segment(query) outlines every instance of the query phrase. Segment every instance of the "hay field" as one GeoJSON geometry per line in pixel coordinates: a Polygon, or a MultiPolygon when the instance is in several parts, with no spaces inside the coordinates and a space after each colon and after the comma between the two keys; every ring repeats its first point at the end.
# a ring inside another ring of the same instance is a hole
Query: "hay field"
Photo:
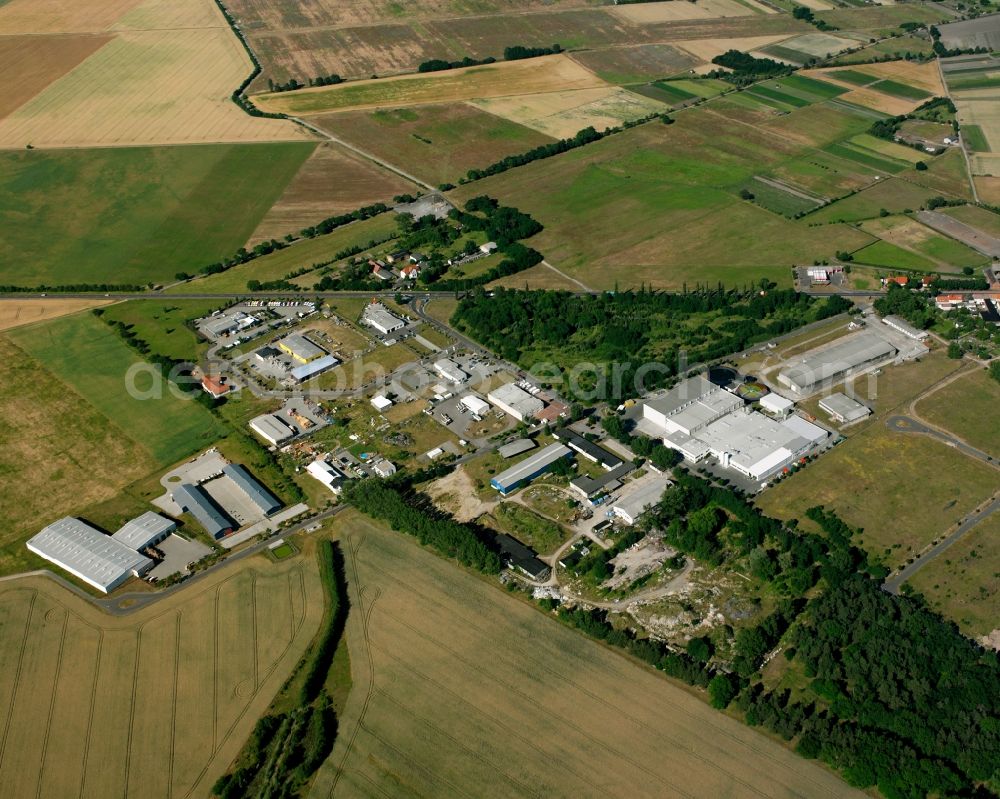
{"type": "MultiPolygon", "coordinates": [[[[231,93],[253,69],[249,58],[212,0],[148,0],[127,10],[105,28],[115,31],[114,38],[65,75],[43,88],[0,122],[0,148],[126,145],[256,141],[290,141],[310,139],[309,135],[291,122],[250,117],[229,100],[231,93]]],[[[4,29],[2,15],[7,6],[0,10],[0,29],[4,29]]]]}
{"type": "Polygon", "coordinates": [[[591,126],[598,131],[669,110],[667,105],[619,87],[609,87],[571,91],[548,92],[519,96],[494,98],[475,101],[471,104],[488,112],[536,130],[557,139],[571,137],[584,128],[591,126]]]}
{"type": "Polygon", "coordinates": [[[4,70],[4,80],[0,87],[0,120],[55,81],[70,71],[109,41],[109,36],[93,35],[49,36],[43,35],[0,36],[0,65],[4,70]]]}
{"type": "Polygon", "coordinates": [[[687,691],[580,635],[482,580],[353,512],[339,516],[334,526],[344,543],[351,607],[345,637],[351,653],[352,686],[333,753],[318,773],[312,795],[347,797],[399,795],[402,785],[411,797],[479,796],[487,785],[490,796],[760,796],[859,796],[838,778],[711,708],[687,691]]]}
{"type": "Polygon", "coordinates": [[[550,138],[531,129],[485,112],[465,103],[454,103],[385,110],[340,112],[311,118],[310,123],[389,162],[433,185],[458,182],[471,168],[480,167],[549,142],[550,138]]]}
{"type": "Polygon", "coordinates": [[[248,247],[267,239],[280,238],[289,233],[294,233],[327,217],[378,202],[391,203],[393,196],[413,191],[415,187],[413,183],[390,171],[333,142],[320,143],[260,222],[248,241],[248,247]]]}
{"type": "Polygon", "coordinates": [[[775,9],[764,5],[751,2],[745,4],[731,0],[701,0],[697,2],[678,2],[674,0],[665,0],[660,2],[621,5],[613,7],[613,12],[627,22],[640,25],[645,24],[669,22],[684,20],[749,16],[758,13],[775,13],[775,9]]]}
{"type": "Polygon", "coordinates": [[[65,299],[21,299],[14,296],[0,301],[0,332],[17,327],[69,315],[84,310],[109,304],[111,300],[65,299]]]}
{"type": "Polygon", "coordinates": [[[6,574],[37,567],[42,561],[32,558],[22,543],[46,523],[83,507],[112,498],[119,489],[156,468],[156,460],[148,450],[131,438],[121,426],[90,404],[83,396],[46,369],[44,365],[15,343],[7,334],[0,337],[0,434],[5,444],[0,450],[0,506],[5,510],[0,532],[0,573],[6,574]],[[45,486],[45,490],[26,490],[26,486],[45,486]]]}
{"type": "MultiPolygon", "coordinates": [[[[919,261],[909,264],[915,268],[927,268],[922,265],[923,259],[930,259],[936,266],[944,271],[959,272],[964,266],[981,267],[989,264],[989,258],[961,243],[940,234],[916,220],[906,216],[887,216],[862,222],[860,228],[891,244],[919,257],[919,261]]],[[[866,260],[867,248],[857,253],[858,260],[865,263],[874,263],[887,266],[903,266],[907,264],[866,260]]]]}
{"type": "Polygon", "coordinates": [[[512,95],[600,87],[606,84],[565,54],[551,56],[427,74],[406,75],[378,80],[357,81],[330,87],[319,87],[290,92],[261,95],[254,99],[263,110],[304,115],[341,110],[396,107],[461,101],[512,95]]]}
{"type": "Polygon", "coordinates": [[[147,148],[139,147],[78,150],[0,152],[0,283],[27,286],[113,283],[142,285],[170,280],[180,271],[195,272],[203,266],[231,255],[246,242],[265,213],[316,147],[310,143],[269,144],[147,148]]]}
{"type": "Polygon", "coordinates": [[[4,734],[0,760],[0,777],[9,796],[175,796],[205,796],[240,748],[258,718],[306,648],[322,616],[323,597],[315,562],[308,555],[273,563],[260,556],[222,569],[151,606],[125,618],[112,618],[50,580],[34,576],[0,585],[0,704],[4,734]]]}

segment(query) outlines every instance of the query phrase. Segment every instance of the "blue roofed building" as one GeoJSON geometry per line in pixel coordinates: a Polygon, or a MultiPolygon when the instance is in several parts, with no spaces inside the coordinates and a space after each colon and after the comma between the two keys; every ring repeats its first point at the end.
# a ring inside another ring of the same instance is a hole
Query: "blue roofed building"
{"type": "Polygon", "coordinates": [[[282,507],[282,503],[240,464],[227,464],[223,469],[223,474],[231,479],[236,485],[260,510],[267,517],[282,507]]]}

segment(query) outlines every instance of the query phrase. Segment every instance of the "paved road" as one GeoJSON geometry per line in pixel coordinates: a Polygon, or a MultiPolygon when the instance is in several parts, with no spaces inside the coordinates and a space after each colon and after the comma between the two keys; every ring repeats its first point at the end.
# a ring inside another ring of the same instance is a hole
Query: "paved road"
{"type": "Polygon", "coordinates": [[[887,419],[886,424],[892,431],[902,433],[927,435],[937,439],[948,445],[953,447],[967,455],[995,467],[996,463],[989,454],[970,445],[935,428],[929,426],[908,416],[900,415],[893,415],[887,419]]]}
{"type": "Polygon", "coordinates": [[[889,576],[883,585],[883,590],[893,594],[898,594],[903,584],[928,563],[936,558],[990,516],[1000,510],[1000,497],[996,497],[984,507],[966,517],[955,530],[929,549],[920,554],[912,563],[906,566],[901,570],[889,576]]]}

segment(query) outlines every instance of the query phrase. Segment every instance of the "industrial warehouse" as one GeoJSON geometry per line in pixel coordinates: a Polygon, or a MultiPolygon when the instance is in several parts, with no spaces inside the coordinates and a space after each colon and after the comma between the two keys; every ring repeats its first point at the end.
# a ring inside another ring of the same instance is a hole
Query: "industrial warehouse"
{"type": "Polygon", "coordinates": [[[648,401],[643,408],[643,420],[657,428],[665,446],[680,452],[689,463],[697,463],[713,456],[721,467],[734,470],[754,481],[764,481],[813,451],[830,437],[829,432],[799,416],[787,416],[788,403],[769,403],[783,418],[776,419],[745,407],[743,400],[700,375],[684,381],[662,397],[648,401]]]}
{"type": "Polygon", "coordinates": [[[572,450],[564,444],[556,443],[544,448],[496,476],[491,481],[491,486],[505,496],[549,470],[561,459],[572,457],[572,450]]]}
{"type": "Polygon", "coordinates": [[[499,409],[512,416],[519,421],[523,422],[531,419],[545,407],[543,402],[517,386],[511,383],[499,387],[488,394],[487,399],[499,409]]]}
{"type": "Polygon", "coordinates": [[[836,382],[856,373],[890,361],[898,355],[898,348],[886,338],[872,331],[864,331],[848,337],[828,347],[813,351],[793,365],[782,370],[777,377],[778,381],[803,397],[817,390],[824,382],[836,382]]]}
{"type": "Polygon", "coordinates": [[[152,568],[154,562],[133,548],[76,518],[66,517],[50,524],[27,542],[27,549],[58,566],[103,593],[108,593],[133,577],[140,577],[152,568]]]}

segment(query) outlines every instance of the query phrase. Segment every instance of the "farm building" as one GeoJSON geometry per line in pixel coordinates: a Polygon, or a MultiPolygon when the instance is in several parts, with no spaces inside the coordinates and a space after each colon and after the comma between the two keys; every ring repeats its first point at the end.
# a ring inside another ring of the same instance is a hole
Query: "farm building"
{"type": "Polygon", "coordinates": [[[671,484],[667,478],[657,478],[648,481],[642,488],[615,502],[610,509],[614,515],[628,525],[633,525],[644,512],[658,503],[662,497],[667,487],[671,484]]]}
{"type": "Polygon", "coordinates": [[[332,492],[339,495],[342,491],[343,485],[347,478],[343,473],[327,462],[323,460],[315,460],[308,464],[306,469],[309,474],[323,484],[332,492]]]}
{"type": "Polygon", "coordinates": [[[459,384],[465,381],[470,375],[453,361],[444,357],[434,362],[433,366],[435,371],[443,378],[455,384],[459,384]]]}
{"type": "Polygon", "coordinates": [[[516,539],[506,534],[496,534],[495,539],[506,566],[520,572],[531,579],[538,581],[544,580],[549,576],[550,568],[539,559],[534,551],[516,539]]]}
{"type": "Polygon", "coordinates": [[[733,469],[756,481],[764,480],[793,463],[811,450],[828,436],[827,431],[797,416],[792,416],[780,422],[757,412],[743,410],[732,413],[718,420],[691,437],[679,432],[668,435],[664,440],[665,445],[681,452],[687,460],[696,462],[713,455],[723,467],[733,469]]]}
{"type": "Polygon", "coordinates": [[[233,523],[215,504],[202,488],[192,484],[182,484],[173,489],[171,496],[174,502],[185,512],[189,512],[213,539],[219,539],[233,532],[233,523]]]}
{"type": "Polygon", "coordinates": [[[335,356],[327,354],[309,363],[302,364],[292,369],[290,373],[291,378],[296,382],[303,382],[312,378],[336,366],[340,362],[335,356]]]}
{"type": "Polygon", "coordinates": [[[849,423],[865,418],[871,414],[871,409],[841,392],[836,392],[820,400],[819,407],[840,423],[849,423]]]}
{"type": "Polygon", "coordinates": [[[298,334],[292,334],[278,342],[279,349],[291,356],[294,360],[302,364],[307,364],[320,358],[326,354],[324,350],[303,336],[298,334]]]}
{"type": "Polygon", "coordinates": [[[273,414],[265,414],[252,419],[249,423],[249,427],[262,438],[272,444],[276,445],[296,435],[295,429],[277,415],[273,414]]]}
{"type": "Polygon", "coordinates": [[[883,323],[895,330],[914,340],[921,340],[925,339],[930,335],[927,331],[917,329],[905,320],[898,316],[894,315],[883,317],[883,323]]]}
{"type": "Polygon", "coordinates": [[[572,451],[566,445],[556,443],[548,446],[494,477],[491,481],[491,486],[503,495],[509,494],[547,471],[560,459],[572,457],[572,451]]]}
{"type": "Polygon", "coordinates": [[[149,511],[128,522],[110,537],[136,551],[140,551],[149,546],[154,546],[164,540],[176,529],[177,525],[174,521],[154,512],[149,511]]]}
{"type": "Polygon", "coordinates": [[[681,382],[662,397],[646,402],[643,407],[643,416],[663,429],[668,434],[678,432],[689,436],[727,414],[743,406],[743,400],[700,375],[681,382]]]}
{"type": "Polygon", "coordinates": [[[600,465],[606,470],[610,471],[622,465],[623,459],[595,443],[590,441],[567,428],[563,428],[552,433],[557,440],[563,441],[569,447],[589,460],[600,465]]]}
{"type": "Polygon", "coordinates": [[[26,542],[30,551],[51,562],[105,594],[109,593],[133,576],[141,576],[152,567],[153,561],[97,529],[75,518],[67,517],[50,524],[26,542]]]}
{"type": "Polygon", "coordinates": [[[507,459],[531,450],[535,448],[536,444],[532,439],[522,438],[503,445],[498,448],[498,452],[502,458],[507,459]]]}
{"type": "Polygon", "coordinates": [[[366,324],[381,334],[386,335],[404,327],[406,323],[401,319],[390,312],[380,303],[375,303],[367,306],[363,314],[362,322],[366,324]]]}
{"type": "Polygon", "coordinates": [[[282,507],[282,503],[257,480],[249,472],[242,464],[227,464],[223,469],[223,474],[228,477],[265,516],[269,516],[282,507]]]}
{"type": "Polygon", "coordinates": [[[791,412],[794,407],[794,402],[776,393],[770,393],[761,398],[759,402],[761,409],[779,418],[784,418],[791,412]]]}
{"type": "Polygon", "coordinates": [[[461,398],[461,405],[468,409],[471,413],[477,416],[483,416],[489,411],[490,405],[480,397],[473,394],[469,394],[461,398]]]}
{"type": "Polygon", "coordinates": [[[856,371],[876,366],[896,356],[898,350],[892,343],[873,331],[863,331],[843,339],[834,345],[817,350],[778,373],[778,381],[800,394],[807,394],[826,381],[837,381],[856,371]]]}
{"type": "Polygon", "coordinates": [[[370,403],[377,411],[382,412],[384,411],[393,405],[393,401],[384,395],[376,395],[371,398],[370,403]]]}
{"type": "Polygon", "coordinates": [[[501,386],[488,394],[487,399],[498,408],[522,422],[532,418],[544,408],[544,402],[511,383],[501,386]]]}

